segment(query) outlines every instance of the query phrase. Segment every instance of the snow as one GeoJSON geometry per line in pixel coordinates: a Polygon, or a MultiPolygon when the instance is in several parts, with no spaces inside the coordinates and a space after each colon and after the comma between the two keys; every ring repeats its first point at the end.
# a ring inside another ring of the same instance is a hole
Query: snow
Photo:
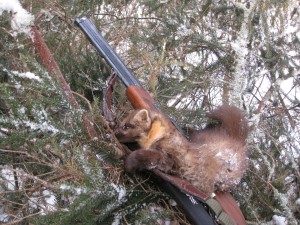
{"type": "Polygon", "coordinates": [[[12,74],[18,77],[32,80],[37,81],[41,83],[42,83],[42,79],[34,74],[35,73],[29,72],[25,72],[11,71],[12,74]]]}
{"type": "MultiPolygon", "coordinates": [[[[290,208],[288,202],[289,202],[288,198],[289,198],[288,194],[284,194],[279,192],[277,189],[273,188],[273,192],[276,199],[278,199],[278,201],[283,210],[283,211],[290,222],[295,222],[296,220],[293,215],[292,209],[290,208]]],[[[281,219],[284,217],[280,217],[275,215],[275,221],[279,221],[281,223],[277,223],[275,224],[281,225],[288,224],[286,220],[286,222],[287,223],[283,223],[285,220],[281,219]]],[[[274,219],[274,216],[273,217],[274,219]]]]}
{"type": "Polygon", "coordinates": [[[118,194],[118,202],[120,203],[124,202],[126,194],[126,189],[123,187],[119,185],[117,185],[113,183],[111,185],[118,194]]]}
{"type": "Polygon", "coordinates": [[[23,78],[37,81],[41,83],[42,81],[42,79],[34,74],[35,73],[27,72],[23,73],[16,71],[11,71],[12,74],[19,77],[23,78]]]}
{"type": "Polygon", "coordinates": [[[42,213],[46,214],[47,212],[48,211],[55,211],[56,209],[55,204],[56,206],[56,198],[53,192],[52,192],[48,190],[44,190],[42,193],[44,197],[45,201],[45,205],[46,211],[41,213],[44,214],[42,213]]]}
{"type": "Polygon", "coordinates": [[[21,106],[18,110],[18,113],[23,115],[24,114],[26,113],[26,108],[22,106],[22,108],[21,106]]]}
{"type": "Polygon", "coordinates": [[[37,123],[30,121],[24,121],[24,125],[34,131],[40,130],[44,132],[49,132],[49,130],[52,134],[56,135],[54,134],[63,133],[67,133],[62,131],[61,131],[53,126],[47,122],[45,121],[41,123],[37,123]]]}
{"type": "Polygon", "coordinates": [[[293,50],[290,51],[289,52],[288,50],[287,55],[290,56],[294,57],[298,55],[298,52],[297,52],[293,50]]]}
{"type": "Polygon", "coordinates": [[[277,82],[280,86],[282,89],[286,90],[290,90],[292,89],[294,85],[293,84],[293,77],[289,77],[288,79],[284,80],[278,80],[278,82],[277,82]]]}
{"type": "Polygon", "coordinates": [[[60,187],[61,190],[66,191],[71,191],[77,195],[84,194],[82,193],[87,193],[87,190],[84,188],[78,188],[64,184],[61,184],[60,187]]]}
{"type": "Polygon", "coordinates": [[[180,38],[178,37],[182,37],[191,35],[193,31],[190,29],[186,27],[188,26],[181,24],[177,29],[177,33],[176,31],[177,36],[175,36],[175,40],[178,39],[180,38]]]}
{"type": "Polygon", "coordinates": [[[30,36],[31,26],[33,25],[34,17],[34,16],[24,9],[18,0],[1,0],[0,3],[0,14],[1,16],[4,11],[11,12],[12,14],[11,27],[13,31],[13,36],[15,36],[20,33],[24,33],[30,36]]]}
{"type": "Polygon", "coordinates": [[[21,126],[24,126],[32,131],[37,131],[50,132],[54,135],[59,134],[68,134],[68,132],[61,130],[60,130],[56,128],[52,125],[47,122],[48,121],[33,122],[29,120],[13,120],[5,118],[0,118],[0,122],[3,123],[7,123],[12,125],[16,127],[17,128],[21,126]]]}
{"type": "Polygon", "coordinates": [[[244,78],[243,77],[247,71],[246,70],[245,65],[247,65],[247,57],[249,53],[248,50],[247,45],[249,33],[248,27],[249,25],[249,21],[248,20],[249,16],[252,12],[256,4],[255,3],[251,3],[249,8],[244,8],[246,7],[242,4],[235,2],[232,3],[236,5],[236,6],[244,9],[244,17],[240,31],[238,32],[237,39],[233,41],[230,43],[233,50],[235,51],[236,55],[236,64],[234,74],[234,79],[232,89],[233,89],[230,101],[233,104],[240,106],[241,102],[240,94],[241,90],[244,90],[245,82],[244,78]]]}
{"type": "Polygon", "coordinates": [[[2,169],[0,175],[2,180],[3,179],[5,181],[6,187],[8,190],[15,190],[15,181],[14,177],[13,170],[7,167],[2,169]]]}
{"type": "Polygon", "coordinates": [[[300,208],[300,198],[299,198],[295,201],[296,205],[298,205],[300,208]]]}
{"type": "Polygon", "coordinates": [[[122,215],[118,213],[116,213],[115,215],[114,213],[114,218],[112,224],[110,225],[120,225],[121,223],[122,215]]]}
{"type": "MultiPolygon", "coordinates": [[[[36,209],[38,208],[42,211],[40,211],[43,215],[50,211],[52,211],[56,210],[55,205],[56,203],[56,199],[54,193],[48,190],[44,190],[42,193],[42,198],[39,193],[40,192],[33,193],[32,197],[30,197],[30,201],[29,201],[31,210],[32,209],[36,209]]],[[[10,191],[15,191],[16,189],[15,183],[16,181],[14,175],[18,176],[17,177],[17,181],[20,188],[22,188],[23,184],[23,179],[26,179],[27,176],[31,178],[31,175],[26,173],[25,171],[19,168],[14,169],[10,166],[2,166],[2,170],[0,170],[0,176],[5,182],[6,187],[5,188],[10,191]],[[16,172],[16,174],[13,173],[16,172]]],[[[7,222],[10,218],[11,217],[7,214],[3,213],[4,212],[4,208],[0,206],[0,221],[3,222],[7,222]]],[[[0,191],[2,190],[0,187],[0,191]]]]}
{"type": "Polygon", "coordinates": [[[274,223],[274,225],[287,225],[288,223],[285,217],[274,215],[272,218],[272,219],[274,223]]]}
{"type": "Polygon", "coordinates": [[[30,210],[39,210],[39,213],[42,215],[46,215],[47,213],[55,211],[57,209],[56,206],[56,198],[53,192],[48,190],[43,190],[42,193],[38,192],[33,193],[29,200],[30,210]]]}
{"type": "MultiPolygon", "coordinates": [[[[38,76],[31,72],[23,72],[15,71],[11,71],[7,69],[2,67],[1,69],[6,72],[9,74],[7,75],[18,77],[24,79],[26,79],[36,81],[40,83],[42,83],[42,79],[38,76]]],[[[20,86],[18,89],[22,86],[19,85],[19,84],[16,85],[20,86]]]]}
{"type": "Polygon", "coordinates": [[[286,79],[277,79],[276,84],[280,89],[280,91],[283,95],[283,98],[284,102],[287,106],[289,105],[298,99],[300,99],[300,90],[299,86],[296,85],[296,82],[294,82],[295,78],[294,77],[290,77],[286,79]]]}
{"type": "Polygon", "coordinates": [[[257,89],[262,97],[263,96],[264,96],[268,90],[269,90],[272,85],[270,81],[267,76],[264,75],[268,72],[265,70],[261,71],[260,74],[261,76],[257,79],[256,84],[257,89]]]}
{"type": "Polygon", "coordinates": [[[0,217],[0,222],[6,223],[9,222],[9,218],[10,218],[8,214],[2,214],[1,212],[0,217]]]}
{"type": "MultiPolygon", "coordinates": [[[[200,64],[203,60],[203,58],[208,57],[207,59],[207,63],[210,64],[211,64],[215,63],[218,59],[218,58],[214,53],[210,52],[207,55],[207,51],[203,51],[202,53],[198,52],[192,52],[188,54],[186,54],[185,58],[185,62],[194,66],[195,67],[200,65],[200,64]]],[[[192,69],[191,66],[190,69],[192,69]]]]}

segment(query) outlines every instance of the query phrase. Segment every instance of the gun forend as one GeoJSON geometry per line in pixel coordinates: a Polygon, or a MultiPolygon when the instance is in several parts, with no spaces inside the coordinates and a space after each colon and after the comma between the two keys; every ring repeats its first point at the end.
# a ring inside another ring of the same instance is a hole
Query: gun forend
{"type": "Polygon", "coordinates": [[[126,87],[134,85],[134,86],[138,86],[142,87],[138,80],[137,80],[123,63],[121,60],[111,47],[106,41],[100,33],[92,22],[85,16],[76,19],[75,22],[76,25],[81,28],[81,29],[89,39],[91,42],[104,58],[113,69],[116,73],[117,75],[122,81],[126,87]]]}

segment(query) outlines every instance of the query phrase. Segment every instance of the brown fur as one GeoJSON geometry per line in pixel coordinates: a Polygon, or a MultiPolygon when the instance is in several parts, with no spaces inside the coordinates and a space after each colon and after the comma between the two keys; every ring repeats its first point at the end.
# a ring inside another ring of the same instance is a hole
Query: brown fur
{"type": "Polygon", "coordinates": [[[150,112],[144,109],[134,111],[127,116],[116,131],[116,136],[122,143],[137,142],[141,148],[131,153],[127,158],[125,162],[125,167],[126,171],[131,172],[137,170],[157,168],[165,172],[177,175],[187,180],[201,190],[209,194],[217,190],[228,191],[235,187],[240,180],[246,168],[246,150],[245,146],[248,133],[248,128],[247,123],[241,111],[235,107],[224,105],[211,112],[208,117],[217,123],[211,123],[204,129],[200,131],[190,130],[190,135],[192,142],[188,142],[162,114],[154,112],[150,112]]]}

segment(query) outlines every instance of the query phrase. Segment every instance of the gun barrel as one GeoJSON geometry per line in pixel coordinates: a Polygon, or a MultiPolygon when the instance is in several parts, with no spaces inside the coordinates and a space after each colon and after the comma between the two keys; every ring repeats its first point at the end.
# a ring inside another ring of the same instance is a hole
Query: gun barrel
{"type": "Polygon", "coordinates": [[[123,63],[121,60],[111,47],[106,41],[100,33],[92,22],[85,16],[76,19],[74,23],[78,26],[79,26],[95,47],[101,54],[116,73],[117,75],[122,81],[126,87],[131,86],[133,85],[142,87],[138,80],[137,80],[123,63]]]}

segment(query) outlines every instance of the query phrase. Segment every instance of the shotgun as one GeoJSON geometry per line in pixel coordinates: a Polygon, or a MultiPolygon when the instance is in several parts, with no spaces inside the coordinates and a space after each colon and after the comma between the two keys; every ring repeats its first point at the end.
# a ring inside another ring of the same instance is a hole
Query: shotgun
{"type": "MultiPolygon", "coordinates": [[[[75,24],[80,27],[80,28],[110,66],[126,87],[126,94],[128,99],[132,105],[135,109],[139,109],[144,108],[150,110],[156,110],[161,112],[157,103],[153,99],[147,91],[142,87],[140,83],[124,64],[108,43],[106,41],[100,33],[95,26],[87,17],[84,16],[75,20],[75,24]]],[[[216,224],[214,220],[205,208],[201,201],[197,198],[183,192],[172,184],[171,182],[166,181],[162,184],[165,191],[172,196],[172,197],[177,203],[192,224],[197,225],[214,225],[216,224]]],[[[169,120],[179,131],[180,129],[173,120],[169,120]]]]}

